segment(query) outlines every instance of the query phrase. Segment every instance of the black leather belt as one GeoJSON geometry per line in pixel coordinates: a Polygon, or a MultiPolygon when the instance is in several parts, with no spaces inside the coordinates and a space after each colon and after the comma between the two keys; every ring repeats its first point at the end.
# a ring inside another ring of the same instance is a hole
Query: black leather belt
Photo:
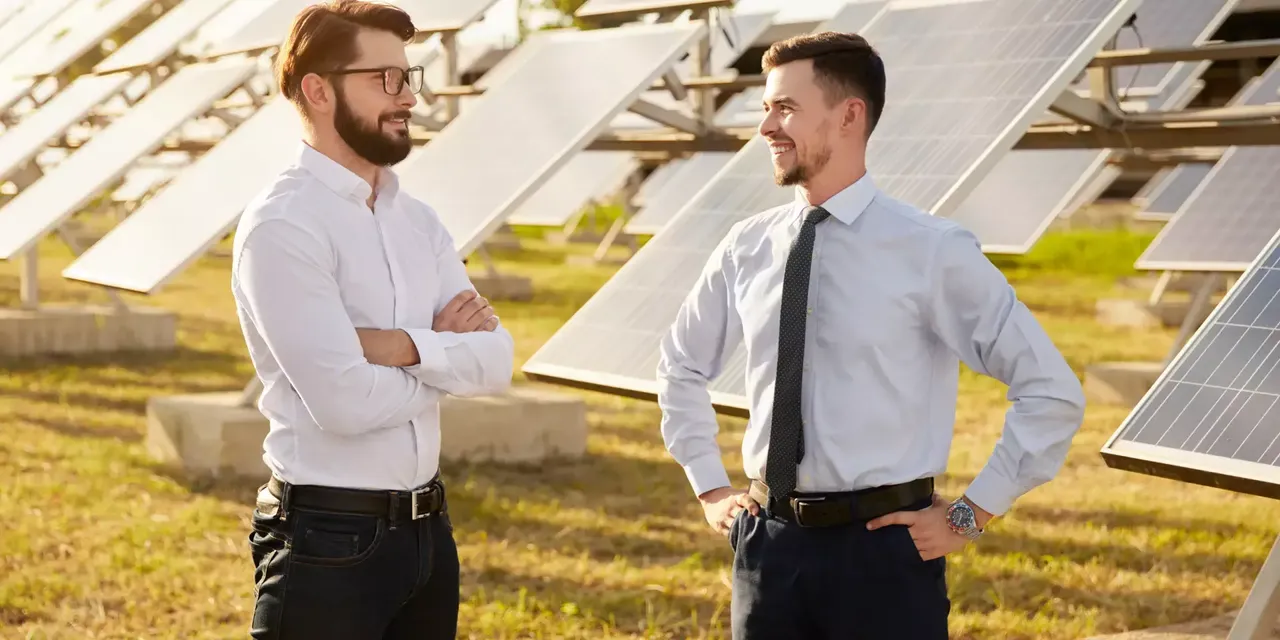
{"type": "MultiPolygon", "coordinates": [[[[904,483],[848,492],[812,494],[802,494],[779,501],[773,507],[771,514],[804,527],[816,527],[835,526],[861,521],[868,521],[898,511],[907,509],[932,497],[934,490],[933,478],[923,478],[904,483]]],[[[764,508],[770,508],[768,486],[757,480],[751,480],[749,496],[764,508]]]]}
{"type": "Polygon", "coordinates": [[[285,512],[295,508],[310,510],[385,517],[392,521],[416,520],[438,513],[445,508],[444,484],[436,477],[422,487],[411,491],[372,490],[352,489],[312,485],[292,485],[273,475],[267,483],[268,491],[281,501],[281,508],[285,512]]]}

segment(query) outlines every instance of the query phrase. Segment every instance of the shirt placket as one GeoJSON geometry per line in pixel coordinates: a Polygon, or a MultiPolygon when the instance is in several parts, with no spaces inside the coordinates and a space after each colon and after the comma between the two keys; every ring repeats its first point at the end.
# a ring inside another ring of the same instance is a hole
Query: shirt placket
{"type": "MultiPolygon", "coordinates": [[[[405,290],[405,281],[400,269],[400,262],[392,239],[396,237],[392,210],[380,205],[380,200],[376,200],[374,207],[374,219],[380,242],[390,275],[393,289],[393,328],[402,328],[406,326],[407,309],[410,299],[405,290]],[[393,225],[389,230],[388,225],[393,225]]],[[[424,448],[419,438],[420,427],[419,422],[416,418],[410,420],[415,450],[415,465],[409,486],[415,487],[423,483],[420,477],[423,462],[424,448]]]]}

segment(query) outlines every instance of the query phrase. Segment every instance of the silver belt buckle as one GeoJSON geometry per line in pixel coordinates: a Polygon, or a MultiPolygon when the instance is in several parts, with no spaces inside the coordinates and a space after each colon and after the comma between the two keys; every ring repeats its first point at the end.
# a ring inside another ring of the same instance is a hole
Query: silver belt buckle
{"type": "Polygon", "coordinates": [[[427,517],[429,513],[419,513],[419,496],[428,493],[432,490],[429,486],[428,488],[418,491],[411,492],[411,520],[417,520],[427,517]]]}

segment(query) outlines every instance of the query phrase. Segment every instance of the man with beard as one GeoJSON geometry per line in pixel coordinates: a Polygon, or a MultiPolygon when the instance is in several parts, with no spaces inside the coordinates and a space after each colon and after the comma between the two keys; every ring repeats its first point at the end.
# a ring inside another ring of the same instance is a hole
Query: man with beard
{"type": "Polygon", "coordinates": [[[945,555],[961,549],[1023,494],[1055,476],[1082,421],[1084,396],[1077,378],[1037,322],[967,230],[880,192],[867,172],[866,146],[885,106],[884,64],[869,43],[855,34],[818,33],[774,44],[763,57],[767,78],[760,134],[768,141],[777,184],[795,187],[795,201],[736,223],[711,256],[662,344],[658,372],[663,438],[672,456],[682,465],[712,527],[727,536],[734,551],[731,627],[735,638],[900,638],[945,640],[950,606],[945,577],[945,555]],[[991,459],[960,496],[951,502],[935,493],[933,479],[945,472],[954,427],[959,363],[1006,383],[1013,403],[991,459]],[[746,347],[745,382],[751,417],[741,445],[749,487],[733,489],[721,459],[707,386],[742,342],[746,347]]]}
{"type": "Polygon", "coordinates": [[[485,300],[474,291],[452,240],[432,209],[403,192],[391,168],[412,150],[406,122],[422,83],[422,67],[408,67],[405,45],[416,33],[408,15],[391,5],[351,0],[307,6],[297,17],[277,57],[277,80],[281,93],[296,105],[304,127],[296,159],[244,212],[235,237],[231,283],[248,350],[264,390],[257,406],[271,422],[263,453],[272,477],[259,491],[249,542],[255,569],[256,600],[250,636],[262,639],[439,639],[455,637],[459,602],[459,561],[438,467],[440,440],[438,400],[442,394],[473,396],[499,393],[509,386],[513,370],[513,340],[485,300]]]}

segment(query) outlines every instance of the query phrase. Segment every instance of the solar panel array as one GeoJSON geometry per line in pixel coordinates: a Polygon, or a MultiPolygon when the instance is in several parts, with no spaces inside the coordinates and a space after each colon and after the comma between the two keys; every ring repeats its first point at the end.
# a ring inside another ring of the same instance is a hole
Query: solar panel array
{"type": "Polygon", "coordinates": [[[0,208],[0,259],[12,259],[29,248],[126,173],[135,160],[157,149],[168,134],[187,120],[207,110],[214,102],[248,80],[257,67],[253,60],[229,59],[213,63],[186,65],[110,125],[98,132],[65,160],[0,208]]]}
{"type": "MultiPolygon", "coordinates": [[[[1029,250],[1056,218],[1072,210],[1078,203],[1091,201],[1119,175],[1119,171],[1107,163],[1111,150],[1081,149],[1077,150],[1018,150],[1010,152],[949,217],[975,233],[985,252],[1022,254],[1029,250]]],[[[1135,21],[1143,46],[1160,48],[1189,45],[1210,37],[1235,6],[1238,0],[1147,0],[1139,7],[1135,21]]],[[[1190,99],[1194,81],[1207,65],[1187,63],[1119,67],[1114,75],[1117,93],[1131,85],[1150,96],[1150,109],[1179,108],[1190,99]]],[[[1118,40],[1117,47],[1138,47],[1138,41],[1131,29],[1123,29],[1118,40]]]]}
{"type": "Polygon", "coordinates": [[[649,195],[640,211],[630,220],[625,228],[626,233],[642,235],[652,235],[657,233],[705,186],[728,164],[735,154],[731,152],[704,152],[695,154],[683,161],[661,188],[649,195]]]}
{"type": "Polygon", "coordinates": [[[86,75],[79,77],[40,108],[3,133],[0,145],[0,182],[11,177],[46,148],[47,143],[60,135],[100,104],[121,90],[132,77],[128,74],[112,74],[104,76],[86,75]]]}
{"type": "Polygon", "coordinates": [[[418,33],[431,33],[451,31],[458,31],[481,18],[488,9],[493,6],[496,0],[393,0],[393,4],[397,4],[409,14],[418,33]]]}
{"type": "MultiPolygon", "coordinates": [[[[1109,0],[984,0],[959,4],[894,5],[867,24],[875,6],[852,4],[820,28],[860,32],[881,51],[887,67],[889,91],[883,118],[871,140],[868,158],[871,173],[882,191],[936,214],[953,206],[1046,107],[1133,12],[1138,3],[1109,0]]],[[[758,135],[659,233],[636,254],[522,369],[538,379],[649,396],[656,391],[654,376],[660,342],[713,249],[733,224],[760,211],[792,201],[794,191],[774,186],[767,144],[758,135]]],[[[714,402],[721,410],[744,411],[744,350],[729,355],[723,373],[710,384],[714,402]]]]}
{"type": "Polygon", "coordinates": [[[496,230],[544,179],[606,129],[610,120],[632,103],[686,52],[706,29],[701,23],[670,23],[585,31],[554,31],[534,35],[543,42],[520,66],[459,115],[438,136],[397,168],[407,191],[434,207],[463,255],[468,254],[496,230]]]}
{"type": "Polygon", "coordinates": [[[731,4],[725,0],[587,0],[574,14],[579,17],[597,17],[615,15],[627,15],[639,13],[680,10],[688,8],[706,8],[731,4]]]}
{"type": "Polygon", "coordinates": [[[1280,498],[1280,429],[1271,413],[1280,399],[1280,233],[1264,241],[1257,259],[1182,349],[1101,450],[1109,466],[1249,493],[1280,498]]]}
{"type": "Polygon", "coordinates": [[[23,9],[0,26],[0,74],[6,77],[11,75],[6,67],[25,52],[38,51],[44,47],[50,39],[50,35],[46,30],[49,24],[60,17],[77,0],[41,0],[37,2],[29,2],[24,5],[23,9]]]}
{"type": "Polygon", "coordinates": [[[104,3],[99,2],[95,10],[58,37],[37,56],[15,62],[8,68],[8,72],[18,77],[30,77],[49,76],[59,73],[90,50],[97,47],[111,34],[140,13],[154,4],[156,0],[110,0],[104,3]]]}
{"type": "Polygon", "coordinates": [[[184,0],[148,25],[142,32],[131,38],[93,68],[94,73],[100,74],[155,65],[162,62],[177,50],[181,42],[228,5],[231,0],[184,0]]]}
{"type": "Polygon", "coordinates": [[[296,15],[305,7],[316,2],[314,0],[269,0],[267,4],[230,37],[222,38],[212,44],[202,53],[207,56],[217,56],[262,50],[279,45],[282,41],[296,15]]]}
{"type": "Polygon", "coordinates": [[[1167,221],[1172,218],[1204,180],[1213,167],[1212,163],[1197,163],[1180,164],[1165,171],[1153,178],[1154,183],[1147,195],[1146,202],[1141,211],[1135,215],[1136,219],[1148,221],[1167,221]]]}
{"type": "MultiPolygon", "coordinates": [[[[509,224],[540,226],[559,226],[565,224],[593,200],[606,200],[618,192],[633,173],[639,169],[639,162],[632,152],[584,151],[570,159],[560,170],[551,175],[509,218],[509,224]]],[[[771,24],[771,13],[721,15],[719,22],[731,36],[717,30],[712,35],[711,71],[714,75],[731,66],[771,24]]],[[[678,101],[667,91],[646,91],[642,96],[647,101],[692,117],[689,101],[678,101]]],[[[657,129],[659,125],[634,113],[623,112],[610,123],[613,128],[657,129]]],[[[696,75],[690,57],[677,66],[680,77],[687,78],[696,75]]]]}
{"type": "MultiPolygon", "coordinates": [[[[1243,271],[1263,249],[1267,241],[1280,227],[1280,161],[1280,146],[1229,147],[1169,223],[1165,225],[1136,263],[1139,269],[1206,271],[1243,271]]],[[[1240,93],[1239,104],[1252,105],[1280,102],[1280,61],[1276,61],[1240,93]]]]}

